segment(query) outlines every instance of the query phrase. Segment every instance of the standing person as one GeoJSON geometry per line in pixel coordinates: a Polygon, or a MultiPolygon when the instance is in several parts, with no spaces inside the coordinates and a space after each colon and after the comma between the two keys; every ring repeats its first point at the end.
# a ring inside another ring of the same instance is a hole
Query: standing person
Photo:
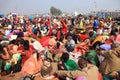
{"type": "Polygon", "coordinates": [[[62,29],[62,33],[65,35],[67,32],[68,27],[67,22],[68,21],[61,21],[62,29]]]}
{"type": "Polygon", "coordinates": [[[99,21],[98,18],[95,18],[94,22],[93,23],[93,28],[95,32],[96,30],[96,33],[99,25],[99,21]]]}
{"type": "Polygon", "coordinates": [[[62,27],[58,28],[57,35],[57,40],[61,42],[63,42],[64,36],[63,31],[62,33],[62,28],[60,28],[62,27]]]}

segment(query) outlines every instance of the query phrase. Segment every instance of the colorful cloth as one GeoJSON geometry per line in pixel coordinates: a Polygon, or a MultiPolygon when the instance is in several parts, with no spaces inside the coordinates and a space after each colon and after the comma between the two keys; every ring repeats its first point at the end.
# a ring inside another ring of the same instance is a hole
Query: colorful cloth
{"type": "Polygon", "coordinates": [[[72,70],[77,70],[78,68],[78,66],[76,62],[72,60],[68,59],[70,60],[68,60],[65,62],[64,63],[65,66],[67,70],[74,71],[72,70]]]}
{"type": "Polygon", "coordinates": [[[120,42],[120,36],[119,34],[116,38],[116,42],[120,42]]]}
{"type": "Polygon", "coordinates": [[[41,45],[44,47],[48,46],[46,47],[48,47],[49,42],[51,38],[49,36],[47,37],[43,37],[40,41],[41,45]]]}

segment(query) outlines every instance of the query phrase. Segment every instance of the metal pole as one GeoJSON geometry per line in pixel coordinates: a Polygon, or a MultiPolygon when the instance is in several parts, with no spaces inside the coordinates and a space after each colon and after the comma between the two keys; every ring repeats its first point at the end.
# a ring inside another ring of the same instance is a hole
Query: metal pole
{"type": "Polygon", "coordinates": [[[95,8],[94,12],[94,16],[96,16],[96,11],[97,5],[96,4],[96,0],[94,0],[94,8],[95,8]]]}

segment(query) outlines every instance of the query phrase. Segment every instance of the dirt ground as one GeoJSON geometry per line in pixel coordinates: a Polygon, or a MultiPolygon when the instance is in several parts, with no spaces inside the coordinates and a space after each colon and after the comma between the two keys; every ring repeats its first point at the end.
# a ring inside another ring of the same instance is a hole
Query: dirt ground
{"type": "MultiPolygon", "coordinates": [[[[11,75],[12,74],[10,74],[6,76],[0,76],[0,80],[23,80],[21,78],[22,76],[20,72],[18,72],[11,75]]],[[[34,80],[60,80],[58,78],[46,79],[41,78],[38,76],[34,78],[36,79],[34,80]]]]}
{"type": "MultiPolygon", "coordinates": [[[[0,80],[23,80],[21,79],[22,75],[21,72],[16,72],[18,73],[13,73],[11,76],[11,74],[4,76],[0,76],[0,80]]],[[[45,79],[41,78],[38,76],[34,79],[37,80],[58,80],[58,78],[49,79],[45,79]]],[[[53,72],[57,70],[57,64],[56,63],[52,63],[52,65],[53,69],[51,73],[55,73],[53,72]]]]}

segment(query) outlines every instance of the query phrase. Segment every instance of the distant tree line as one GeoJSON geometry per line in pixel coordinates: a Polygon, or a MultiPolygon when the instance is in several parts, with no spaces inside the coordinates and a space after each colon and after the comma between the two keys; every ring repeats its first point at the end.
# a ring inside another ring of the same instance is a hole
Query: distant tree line
{"type": "Polygon", "coordinates": [[[50,8],[50,13],[53,15],[58,16],[62,14],[62,11],[60,9],[56,8],[53,6],[50,8]]]}

